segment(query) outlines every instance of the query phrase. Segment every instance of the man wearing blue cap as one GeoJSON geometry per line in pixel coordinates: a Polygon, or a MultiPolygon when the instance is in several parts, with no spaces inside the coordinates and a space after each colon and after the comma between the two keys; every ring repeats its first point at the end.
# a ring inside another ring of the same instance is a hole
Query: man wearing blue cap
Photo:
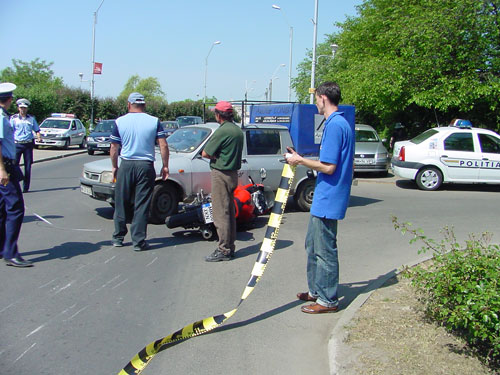
{"type": "Polygon", "coordinates": [[[32,263],[23,259],[19,254],[17,243],[21,228],[24,216],[24,202],[20,184],[22,177],[22,173],[15,159],[16,155],[16,150],[14,140],[14,132],[9,120],[10,116],[7,111],[13,101],[12,92],[17,86],[11,83],[1,83],[0,86],[0,257],[3,257],[8,266],[19,267],[29,267],[33,265],[32,263]]]}
{"type": "Polygon", "coordinates": [[[24,166],[24,173],[23,192],[28,192],[29,190],[31,177],[31,168],[33,161],[33,156],[34,140],[33,133],[36,133],[37,139],[41,141],[40,129],[34,116],[28,114],[28,107],[31,103],[26,99],[23,98],[16,101],[19,113],[12,116],[10,120],[12,126],[14,130],[14,135],[16,146],[16,160],[19,165],[22,156],[23,156],[24,166]]]}
{"type": "Polygon", "coordinates": [[[155,144],[158,139],[163,166],[161,172],[162,179],[166,180],[169,173],[168,167],[169,151],[164,131],[158,118],[145,114],[145,103],[144,96],[139,93],[131,93],[128,98],[128,113],[116,119],[116,124],[110,137],[111,143],[110,155],[113,169],[113,175],[116,180],[115,189],[115,203],[114,220],[115,230],[112,237],[112,245],[118,247],[123,246],[123,241],[127,231],[126,221],[131,219],[131,235],[134,251],[141,251],[147,249],[146,235],[150,204],[156,177],[154,166],[155,156],[155,144]],[[118,159],[120,143],[121,147],[120,155],[121,163],[118,168],[118,159]]]}

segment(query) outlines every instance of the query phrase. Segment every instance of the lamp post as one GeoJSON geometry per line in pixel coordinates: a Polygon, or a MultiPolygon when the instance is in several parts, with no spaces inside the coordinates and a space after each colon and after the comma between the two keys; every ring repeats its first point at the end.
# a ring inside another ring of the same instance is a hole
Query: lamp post
{"type": "Polygon", "coordinates": [[[315,13],[313,23],[314,26],[313,39],[312,64],[311,71],[311,80],[309,92],[310,94],[310,104],[314,104],[315,79],[316,57],[316,53],[317,31],[318,9],[318,0],[315,0],[315,13]]]}
{"type": "MultiPolygon", "coordinates": [[[[289,28],[289,63],[288,84],[288,100],[290,103],[291,99],[291,86],[292,64],[292,57],[293,35],[293,27],[289,24],[284,11],[282,13],[284,17],[286,23],[289,28]]],[[[271,8],[282,11],[281,7],[273,4],[271,8]]]]}
{"type": "Polygon", "coordinates": [[[333,59],[338,48],[338,45],[336,44],[331,44],[330,47],[332,51],[332,54],[330,55],[321,55],[317,56],[316,61],[316,65],[318,65],[319,59],[321,57],[329,57],[333,59]]]}
{"type": "Polygon", "coordinates": [[[272,88],[273,80],[278,78],[274,76],[276,75],[276,74],[279,69],[280,68],[285,66],[287,65],[283,63],[279,65],[278,65],[273,74],[271,77],[269,85],[269,101],[272,101],[272,88]]]}
{"type": "Polygon", "coordinates": [[[94,118],[94,109],[93,105],[94,93],[94,77],[95,55],[95,30],[97,22],[97,14],[99,10],[103,4],[105,0],[102,0],[101,3],[97,9],[94,13],[93,29],[92,44],[92,66],[91,73],[92,71],[91,86],[91,113],[90,124],[93,128],[94,118]]]}
{"type": "Polygon", "coordinates": [[[217,45],[221,44],[221,41],[216,41],[214,42],[213,42],[206,57],[205,62],[205,67],[204,86],[204,95],[203,102],[205,108],[206,100],[206,96],[207,78],[208,60],[208,58],[214,46],[217,45]]]}

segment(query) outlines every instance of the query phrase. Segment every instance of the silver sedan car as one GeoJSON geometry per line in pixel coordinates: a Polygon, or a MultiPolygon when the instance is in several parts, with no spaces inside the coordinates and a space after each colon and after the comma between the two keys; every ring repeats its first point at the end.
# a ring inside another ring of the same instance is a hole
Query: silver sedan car
{"type": "Polygon", "coordinates": [[[356,124],[355,127],[355,149],[354,172],[374,172],[383,175],[387,175],[389,163],[389,155],[387,150],[383,144],[374,128],[368,125],[356,124]]]}

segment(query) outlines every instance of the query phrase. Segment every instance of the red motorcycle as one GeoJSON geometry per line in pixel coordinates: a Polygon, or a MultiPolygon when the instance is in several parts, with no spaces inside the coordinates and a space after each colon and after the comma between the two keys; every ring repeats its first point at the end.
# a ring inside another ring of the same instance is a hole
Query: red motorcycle
{"type": "MultiPolygon", "coordinates": [[[[171,216],[166,219],[166,226],[171,229],[179,227],[190,229],[199,230],[205,240],[210,240],[215,238],[217,234],[213,220],[211,199],[211,195],[205,195],[202,190],[190,204],[186,204],[181,208],[180,212],[171,216]]],[[[274,204],[274,196],[273,192],[262,184],[256,184],[250,176],[251,183],[243,186],[238,185],[234,192],[234,199],[237,223],[240,225],[248,223],[258,216],[269,213],[274,204]]]]}

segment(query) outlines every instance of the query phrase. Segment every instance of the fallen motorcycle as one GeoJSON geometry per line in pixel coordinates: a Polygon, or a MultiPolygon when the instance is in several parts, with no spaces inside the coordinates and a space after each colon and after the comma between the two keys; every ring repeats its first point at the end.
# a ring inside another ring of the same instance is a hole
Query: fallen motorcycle
{"type": "MultiPolygon", "coordinates": [[[[167,227],[171,229],[181,227],[188,229],[199,230],[202,236],[205,240],[210,240],[215,238],[217,234],[213,221],[211,195],[201,191],[191,203],[184,205],[178,213],[168,217],[165,222],[167,227]]],[[[237,224],[241,225],[248,223],[258,216],[269,213],[274,204],[274,193],[262,184],[256,184],[250,176],[251,183],[243,186],[238,185],[234,192],[234,198],[237,224]]],[[[262,179],[266,178],[263,175],[262,179]]]]}

